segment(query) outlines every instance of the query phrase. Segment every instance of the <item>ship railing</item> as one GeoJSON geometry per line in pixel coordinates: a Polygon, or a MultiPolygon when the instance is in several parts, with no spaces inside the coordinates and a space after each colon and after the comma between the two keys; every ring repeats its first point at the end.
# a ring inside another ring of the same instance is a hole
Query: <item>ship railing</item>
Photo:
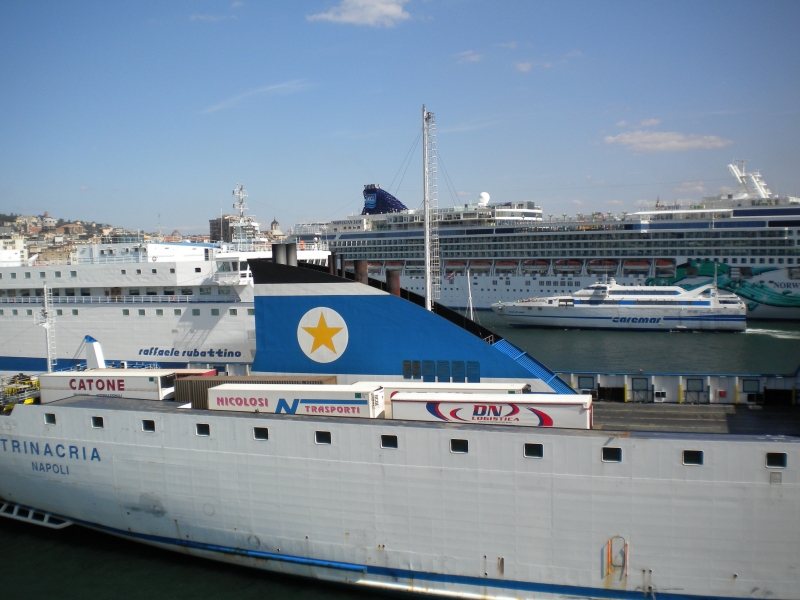
{"type": "Polygon", "coordinates": [[[710,404],[710,395],[708,390],[683,390],[683,402],[687,404],[710,404]]]}
{"type": "Polygon", "coordinates": [[[213,282],[224,285],[245,284],[252,280],[252,274],[248,269],[247,271],[237,272],[222,272],[218,271],[213,274],[213,282]]]}
{"type": "Polygon", "coordinates": [[[95,256],[88,258],[78,258],[74,256],[69,259],[69,264],[74,265],[99,264],[114,264],[137,263],[148,263],[148,257],[146,252],[141,252],[137,253],[124,255],[107,255],[95,256]]]}
{"type": "MultiPolygon", "coordinates": [[[[217,295],[211,296],[179,295],[166,296],[162,295],[149,295],[127,296],[117,295],[119,296],[54,296],[52,300],[53,304],[149,304],[172,303],[236,303],[243,301],[236,295],[226,296],[217,295]]],[[[32,297],[0,297],[0,305],[17,304],[32,304],[41,305],[43,299],[42,295],[32,297]]]]}

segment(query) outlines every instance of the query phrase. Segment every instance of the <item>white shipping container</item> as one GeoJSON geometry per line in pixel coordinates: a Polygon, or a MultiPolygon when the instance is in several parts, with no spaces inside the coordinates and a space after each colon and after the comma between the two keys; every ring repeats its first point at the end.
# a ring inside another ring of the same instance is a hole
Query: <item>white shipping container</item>
{"type": "Polygon", "coordinates": [[[467,383],[403,381],[370,382],[382,386],[384,390],[385,406],[387,419],[393,418],[392,407],[392,398],[397,394],[403,392],[419,393],[424,392],[449,393],[521,394],[530,392],[530,384],[525,382],[516,382],[500,383],[496,382],[484,383],[467,383]]]}
{"type": "Polygon", "coordinates": [[[225,384],[210,388],[208,392],[208,409],[215,410],[301,415],[318,415],[364,418],[376,418],[384,415],[384,394],[380,385],[370,382],[363,382],[350,385],[268,384],[225,384]]]}
{"type": "Polygon", "coordinates": [[[592,429],[592,401],[590,395],[544,394],[520,394],[511,398],[496,394],[423,393],[399,392],[392,399],[392,419],[441,422],[514,425],[520,426],[592,429]]]}
{"type": "Polygon", "coordinates": [[[39,376],[41,402],[45,404],[76,395],[91,395],[151,400],[171,400],[174,396],[174,370],[158,369],[97,369],[82,371],[69,371],[43,374],[39,376]]]}

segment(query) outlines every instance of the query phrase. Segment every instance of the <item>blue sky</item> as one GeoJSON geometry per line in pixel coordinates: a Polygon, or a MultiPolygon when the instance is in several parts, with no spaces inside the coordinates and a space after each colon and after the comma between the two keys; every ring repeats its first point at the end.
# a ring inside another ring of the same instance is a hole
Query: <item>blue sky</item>
{"type": "MultiPolygon", "coordinates": [[[[726,166],[733,158],[749,159],[748,167],[759,168],[774,193],[800,195],[800,2],[571,2],[439,0],[310,0],[303,2],[43,2],[6,0],[0,8],[0,211],[94,220],[154,231],[160,218],[163,231],[207,232],[209,219],[231,209],[233,186],[241,180],[248,191],[251,212],[267,223],[276,215],[284,229],[299,221],[341,218],[361,210],[363,184],[378,183],[388,190],[419,132],[422,103],[436,114],[439,154],[455,190],[451,195],[439,169],[440,206],[474,199],[484,190],[496,201],[536,200],[547,214],[634,211],[647,201],[701,198],[732,184],[726,166]]],[[[410,208],[421,203],[421,154],[418,146],[407,173],[398,175],[391,189],[410,208]]]]}

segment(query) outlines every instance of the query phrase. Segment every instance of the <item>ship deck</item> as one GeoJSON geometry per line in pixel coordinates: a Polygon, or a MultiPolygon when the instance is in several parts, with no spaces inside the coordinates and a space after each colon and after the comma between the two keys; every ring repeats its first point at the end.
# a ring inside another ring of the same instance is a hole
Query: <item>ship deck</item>
{"type": "Polygon", "coordinates": [[[683,404],[656,404],[605,402],[594,402],[594,428],[599,430],[618,431],[673,432],[698,433],[713,433],[755,435],[779,435],[800,436],[800,405],[788,406],[766,406],[739,404],[707,404],[703,405],[683,404]]]}
{"type": "MultiPolygon", "coordinates": [[[[606,434],[614,432],[643,435],[649,437],[661,434],[723,434],[743,436],[790,436],[800,438],[800,405],[783,406],[662,404],[595,402],[593,406],[594,414],[594,429],[589,431],[573,430],[576,434],[606,434]]],[[[488,427],[519,432],[533,428],[493,425],[464,424],[374,419],[357,419],[323,416],[306,416],[228,411],[181,409],[177,403],[94,396],[76,396],[51,403],[45,406],[109,410],[183,413],[196,417],[200,415],[234,418],[287,419],[310,419],[328,422],[356,422],[365,426],[406,426],[463,429],[484,429],[488,427]]],[[[536,428],[537,432],[555,431],[536,428]]]]}

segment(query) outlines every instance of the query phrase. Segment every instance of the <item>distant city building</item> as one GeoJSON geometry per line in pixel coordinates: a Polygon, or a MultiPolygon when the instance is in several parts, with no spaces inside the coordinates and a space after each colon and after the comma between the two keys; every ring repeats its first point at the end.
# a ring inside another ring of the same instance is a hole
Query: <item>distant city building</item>
{"type": "Polygon", "coordinates": [[[231,233],[230,222],[237,217],[234,215],[224,215],[209,221],[210,229],[210,239],[213,241],[231,241],[231,233]]]}

